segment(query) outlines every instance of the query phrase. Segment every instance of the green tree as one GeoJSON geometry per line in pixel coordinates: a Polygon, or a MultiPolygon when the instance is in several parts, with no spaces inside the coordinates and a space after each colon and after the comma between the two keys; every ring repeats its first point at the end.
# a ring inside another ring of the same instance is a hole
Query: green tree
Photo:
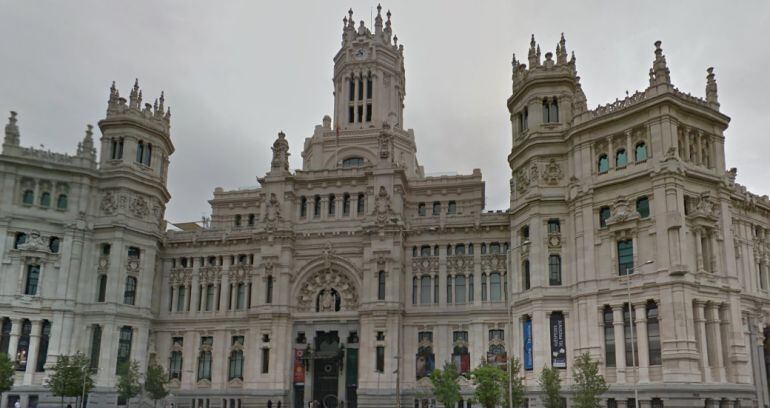
{"type": "MultiPolygon", "coordinates": [[[[525,377],[521,372],[521,364],[518,358],[514,357],[509,361],[510,367],[510,373],[511,377],[510,384],[510,391],[507,383],[505,390],[505,405],[506,407],[510,406],[509,400],[512,399],[512,405],[517,408],[523,406],[526,388],[524,382],[525,377]]],[[[507,371],[506,376],[510,375],[507,371]]]]}
{"type": "Polygon", "coordinates": [[[572,389],[574,393],[574,407],[579,408],[596,408],[600,407],[600,401],[599,397],[609,389],[603,376],[599,373],[598,362],[592,359],[588,353],[583,353],[576,358],[573,367],[573,382],[572,389]]]}
{"type": "Polygon", "coordinates": [[[153,361],[147,369],[144,386],[145,390],[153,401],[155,406],[157,405],[157,401],[166,397],[170,393],[166,387],[169,381],[168,375],[163,367],[153,361]]]}
{"type": "Polygon", "coordinates": [[[545,408],[563,408],[563,399],[561,395],[561,382],[559,369],[551,367],[544,367],[540,375],[538,380],[540,387],[541,399],[545,408]]]}
{"type": "Polygon", "coordinates": [[[9,391],[12,387],[14,383],[15,368],[13,363],[10,359],[6,353],[0,353],[0,396],[5,392],[9,391]]]}
{"type": "Polygon", "coordinates": [[[130,399],[136,397],[142,391],[142,386],[140,382],[141,374],[139,371],[139,362],[135,360],[131,360],[131,362],[125,367],[119,370],[120,374],[118,374],[116,385],[118,396],[120,399],[126,401],[126,405],[128,408],[130,399]]]}
{"type": "Polygon", "coordinates": [[[495,408],[503,402],[507,393],[508,385],[508,374],[499,366],[483,363],[472,371],[471,375],[475,382],[476,386],[474,396],[477,402],[485,408],[495,408]]]}
{"type": "Polygon", "coordinates": [[[91,367],[89,358],[82,353],[78,353],[71,356],[62,355],[58,357],[46,384],[53,395],[61,398],[62,406],[65,397],[70,398],[75,397],[77,402],[82,395],[87,395],[94,386],[93,377],[93,371],[91,367]]]}
{"type": "Polygon", "coordinates": [[[460,387],[457,381],[459,374],[454,364],[445,362],[443,370],[439,369],[435,369],[429,377],[433,386],[433,392],[436,399],[446,407],[455,407],[460,400],[461,400],[460,387]]]}

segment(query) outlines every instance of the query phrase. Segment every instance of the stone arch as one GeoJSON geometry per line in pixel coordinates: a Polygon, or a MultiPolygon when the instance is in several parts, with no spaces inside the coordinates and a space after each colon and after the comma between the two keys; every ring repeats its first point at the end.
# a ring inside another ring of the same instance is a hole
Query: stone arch
{"type": "Polygon", "coordinates": [[[359,295],[361,286],[361,282],[354,266],[346,260],[332,255],[327,254],[309,262],[299,271],[292,296],[297,311],[303,312],[330,311],[319,307],[319,295],[333,290],[339,298],[339,307],[333,308],[332,312],[341,311],[352,311],[357,310],[360,300],[359,295]]]}
{"type": "Polygon", "coordinates": [[[325,168],[336,168],[337,164],[335,160],[340,162],[346,158],[355,156],[364,158],[369,164],[373,164],[377,161],[375,152],[374,152],[369,149],[358,146],[346,146],[340,148],[336,155],[331,155],[326,159],[325,168]]]}

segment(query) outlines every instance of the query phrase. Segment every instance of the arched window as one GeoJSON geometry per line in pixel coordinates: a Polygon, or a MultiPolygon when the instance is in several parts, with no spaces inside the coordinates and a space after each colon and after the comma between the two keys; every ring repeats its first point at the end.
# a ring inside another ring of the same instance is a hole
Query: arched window
{"type": "Polygon", "coordinates": [[[648,345],[649,365],[662,365],[661,352],[661,339],[658,315],[658,305],[653,301],[648,301],[646,307],[646,321],[648,345]]]}
{"type": "Polygon", "coordinates": [[[18,371],[25,371],[27,365],[32,327],[30,320],[25,319],[22,320],[20,337],[18,338],[16,357],[15,355],[16,369],[18,371]]]}
{"type": "Polygon", "coordinates": [[[412,288],[412,304],[415,305],[417,304],[418,292],[418,279],[417,277],[413,277],[412,288]]]}
{"type": "Polygon", "coordinates": [[[358,194],[357,205],[357,215],[360,216],[365,214],[365,196],[363,193],[359,193],[361,194],[358,194]]]}
{"type": "Polygon", "coordinates": [[[22,199],[22,203],[26,205],[30,205],[34,204],[34,194],[33,190],[25,190],[23,193],[22,199]]]}
{"type": "Polygon", "coordinates": [[[481,278],[481,298],[482,302],[486,302],[488,298],[488,297],[487,277],[486,273],[482,273],[481,278]]]}
{"type": "Polygon", "coordinates": [[[640,142],[636,144],[635,149],[635,155],[634,159],[638,162],[647,160],[647,148],[645,143],[644,142],[640,142]]]}
{"type": "Polygon", "coordinates": [[[248,226],[249,226],[253,227],[255,224],[255,215],[253,214],[249,214],[248,217],[248,226]]]}
{"type": "Polygon", "coordinates": [[[523,278],[522,286],[524,290],[529,290],[531,287],[530,267],[530,263],[528,259],[524,260],[522,264],[523,278]]]}
{"type": "Polygon", "coordinates": [[[246,284],[242,282],[237,284],[236,293],[236,310],[244,310],[246,306],[246,284]]]}
{"type": "Polygon", "coordinates": [[[604,228],[608,225],[606,223],[608,218],[612,215],[611,214],[610,208],[605,206],[606,207],[601,207],[599,210],[599,220],[600,228],[604,228]]]}
{"type": "Polygon", "coordinates": [[[127,276],[126,280],[124,292],[124,304],[133,305],[135,304],[136,290],[137,279],[132,276],[127,276]]]}
{"type": "MultiPolygon", "coordinates": [[[[211,345],[207,345],[208,347],[204,348],[200,353],[198,359],[198,367],[197,380],[211,380],[211,370],[212,360],[211,345]]],[[[202,339],[202,343],[207,341],[209,341],[205,339],[211,339],[211,337],[205,337],[202,339]]],[[[213,344],[213,339],[211,341],[213,344]]]]}
{"type": "Polygon", "coordinates": [[[107,279],[107,275],[105,274],[100,274],[98,278],[97,298],[97,302],[105,302],[106,297],[107,279]]]}
{"type": "Polygon", "coordinates": [[[456,255],[465,255],[466,251],[465,250],[465,245],[463,244],[458,244],[455,246],[454,253],[456,255]]]}
{"type": "Polygon", "coordinates": [[[490,300],[494,302],[502,300],[502,281],[500,273],[494,272],[489,275],[490,286],[489,291],[490,296],[490,300]]]}
{"type": "Polygon", "coordinates": [[[302,196],[300,202],[300,217],[304,218],[307,214],[307,198],[304,196],[302,196]]]}
{"type": "Polygon", "coordinates": [[[424,257],[427,256],[431,256],[431,247],[428,245],[423,245],[420,249],[420,256],[424,257]]]}
{"type": "Polygon", "coordinates": [[[616,367],[615,343],[613,313],[611,306],[605,306],[602,313],[603,319],[604,342],[605,354],[605,365],[608,367],[616,367]]]}
{"type": "Polygon", "coordinates": [[[140,140],[137,144],[136,155],[135,161],[138,163],[142,163],[143,158],[144,154],[144,142],[140,140]]]}
{"type": "Polygon", "coordinates": [[[420,305],[426,305],[431,303],[431,277],[427,275],[423,275],[420,279],[420,305]]]}
{"type": "Polygon", "coordinates": [[[447,209],[447,213],[448,215],[452,215],[457,213],[457,205],[455,201],[449,201],[448,204],[447,209]]]}
{"type": "Polygon", "coordinates": [[[321,209],[321,201],[320,197],[316,195],[314,198],[314,206],[313,213],[314,217],[320,217],[321,209]]]}
{"type": "Polygon", "coordinates": [[[242,223],[242,217],[240,214],[236,214],[234,218],[234,223],[235,227],[240,227],[242,223]]]}
{"type": "Polygon", "coordinates": [[[330,194],[328,198],[328,215],[332,217],[336,215],[336,197],[334,194],[330,194]]]}
{"type": "Polygon", "coordinates": [[[616,153],[616,167],[624,167],[628,164],[628,160],[627,153],[625,149],[618,149],[616,153]]]}
{"type": "Polygon", "coordinates": [[[186,302],[186,294],[187,290],[185,286],[183,285],[178,287],[177,292],[177,298],[176,311],[178,312],[182,312],[185,310],[186,302]]]}
{"type": "Polygon", "coordinates": [[[343,216],[349,216],[350,214],[350,209],[351,199],[350,194],[346,193],[343,196],[343,216]]]}
{"type": "Polygon", "coordinates": [[[2,325],[0,331],[0,352],[7,354],[9,349],[10,341],[10,337],[12,326],[12,321],[6,317],[2,319],[2,325]]]}
{"type": "Polygon", "coordinates": [[[648,218],[650,215],[649,201],[648,197],[644,196],[636,199],[636,210],[638,214],[639,214],[641,218],[648,218]]]}
{"type": "Polygon", "coordinates": [[[498,242],[494,242],[489,244],[489,253],[492,254],[499,254],[500,252],[500,245],[498,242]]]}
{"type": "Polygon", "coordinates": [[[47,208],[50,206],[51,200],[51,194],[48,192],[44,192],[41,194],[40,201],[40,206],[43,207],[47,208]]]}
{"type": "Polygon", "coordinates": [[[468,303],[473,303],[474,301],[474,278],[473,274],[469,274],[468,279],[468,293],[467,300],[468,298],[468,303]]]}
{"type": "Polygon", "coordinates": [[[559,255],[549,255],[549,285],[554,286],[558,286],[562,284],[561,259],[559,255]]]}
{"type": "Polygon", "coordinates": [[[119,342],[116,365],[116,374],[123,374],[127,372],[129,367],[129,363],[131,358],[131,349],[133,333],[132,327],[128,326],[124,326],[120,329],[119,342]]]}
{"type": "Polygon", "coordinates": [[[385,272],[383,271],[379,271],[378,274],[378,300],[385,300],[385,294],[386,296],[385,290],[386,288],[385,283],[386,279],[385,272]]]}
{"type": "Polygon", "coordinates": [[[152,151],[152,144],[148,143],[146,147],[144,157],[143,164],[149,166],[151,165],[152,151]]]}
{"type": "Polygon", "coordinates": [[[550,122],[549,109],[549,104],[547,100],[548,99],[544,99],[542,103],[543,123],[548,123],[550,122]]]}
{"type": "Polygon", "coordinates": [[[550,102],[549,121],[552,123],[558,123],[559,121],[559,110],[558,103],[556,98],[552,98],[554,99],[550,102]]]}
{"type": "Polygon", "coordinates": [[[419,204],[418,202],[418,216],[425,216],[426,214],[426,205],[424,202],[420,202],[419,204]]]}
{"type": "Polygon", "coordinates": [[[439,202],[434,202],[432,206],[432,215],[436,216],[440,215],[441,209],[441,203],[439,202]]]}
{"type": "Polygon", "coordinates": [[[28,265],[27,270],[25,284],[25,289],[24,294],[32,296],[37,295],[37,290],[39,281],[40,273],[40,265],[28,265]]]}
{"type": "Polygon", "coordinates": [[[242,350],[235,350],[230,353],[229,362],[228,379],[231,380],[238,379],[243,380],[243,364],[244,358],[242,350]]]}
{"type": "Polygon", "coordinates": [[[456,275],[454,284],[455,288],[455,304],[464,304],[466,301],[466,277],[463,275],[456,275]]]}
{"type": "Polygon", "coordinates": [[[60,249],[60,239],[57,237],[50,237],[49,240],[49,249],[51,253],[58,253],[60,249]]]}
{"type": "Polygon", "coordinates": [[[58,198],[57,199],[57,209],[62,210],[66,210],[68,205],[68,196],[65,194],[59,194],[58,198]]]}
{"type": "Polygon", "coordinates": [[[364,159],[361,157],[351,157],[344,159],[342,162],[342,167],[344,168],[362,167],[365,163],[364,159]]]}
{"type": "Polygon", "coordinates": [[[111,160],[117,160],[122,159],[124,139],[122,138],[113,138],[111,141],[111,160]]]}
{"type": "Polygon", "coordinates": [[[47,320],[43,320],[41,329],[41,333],[38,348],[38,352],[36,364],[36,372],[43,372],[45,368],[45,365],[47,358],[48,349],[51,331],[51,323],[47,320]]]}
{"type": "Polygon", "coordinates": [[[608,156],[605,154],[601,154],[598,159],[598,172],[601,173],[606,173],[609,169],[609,163],[608,156]]]}
{"type": "Polygon", "coordinates": [[[15,234],[14,245],[14,249],[18,249],[19,246],[25,244],[27,239],[27,234],[26,234],[22,232],[18,232],[15,234]]]}
{"type": "Polygon", "coordinates": [[[467,249],[467,254],[469,255],[473,255],[474,253],[474,247],[473,243],[469,243],[467,249]]]}

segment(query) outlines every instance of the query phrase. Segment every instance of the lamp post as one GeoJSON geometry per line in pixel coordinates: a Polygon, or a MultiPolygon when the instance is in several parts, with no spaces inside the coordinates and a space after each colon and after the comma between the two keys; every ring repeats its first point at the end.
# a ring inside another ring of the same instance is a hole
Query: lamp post
{"type": "Polygon", "coordinates": [[[654,260],[649,260],[640,265],[632,268],[626,268],[626,272],[625,276],[621,277],[621,280],[625,280],[626,284],[629,315],[630,336],[631,344],[631,358],[635,373],[633,386],[634,390],[634,394],[635,408],[640,408],[640,403],[638,397],[638,382],[639,368],[635,356],[634,320],[632,304],[631,303],[631,292],[630,290],[632,273],[637,270],[647,265],[654,263],[654,260]]]}
{"type": "MultiPolygon", "coordinates": [[[[512,270],[513,270],[511,263],[511,253],[514,249],[518,249],[531,243],[528,239],[516,246],[509,248],[506,254],[506,263],[509,272],[507,277],[511,278],[509,284],[510,288],[513,288],[512,270]]],[[[510,303],[507,305],[510,325],[509,335],[508,335],[510,344],[509,353],[513,358],[513,330],[514,324],[512,310],[512,304],[513,298],[511,295],[510,303]]],[[[512,378],[513,376],[511,360],[509,358],[507,362],[508,368],[508,376],[509,408],[513,408],[512,391],[512,378]]]]}

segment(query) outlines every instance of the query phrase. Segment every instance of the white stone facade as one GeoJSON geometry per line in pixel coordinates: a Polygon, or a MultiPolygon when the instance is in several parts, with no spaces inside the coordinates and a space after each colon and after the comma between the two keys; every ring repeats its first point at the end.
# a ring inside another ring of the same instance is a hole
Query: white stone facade
{"type": "MultiPolygon", "coordinates": [[[[24,404],[57,405],[42,385],[55,356],[81,351],[95,357],[97,385],[88,406],[116,406],[114,387],[118,360],[137,359],[143,368],[153,358],[168,368],[172,376],[170,401],[177,407],[306,407],[312,399],[345,400],[348,407],[416,406],[430,400],[429,381],[417,378],[427,365],[453,361],[472,369],[484,359],[513,355],[525,361],[530,406],[537,406],[537,375],[543,366],[567,364],[562,376],[568,389],[572,358],[585,351],[598,359],[611,388],[604,397],[608,406],[626,406],[636,383],[643,406],[768,406],[765,317],[770,313],[770,201],[735,183],[736,169],[725,171],[724,144],[729,118],[720,113],[714,71],[708,70],[705,100],[674,89],[660,44],[656,43],[648,88],[613,103],[588,111],[573,56],[569,59],[564,39],[543,61],[533,36],[527,66],[513,59],[512,92],[508,102],[512,125],[510,209],[484,212],[484,182],[478,169],[467,175],[426,177],[416,158],[416,137],[402,122],[405,93],[404,49],[392,32],[389,12],[383,16],[378,8],[373,30],[345,18],[341,49],[334,57],[334,116],[325,116],[302,147],[302,170],[289,170],[289,144],[281,132],[273,145],[271,169],[254,189],[214,192],[211,219],[165,231],[166,177],[171,153],[170,114],[162,98],[143,107],[141,90],[135,85],[127,102],[113,85],[104,121],[98,163],[90,126],[74,156],[21,147],[16,113],[8,120],[0,163],[0,309],[3,319],[0,347],[20,363],[14,390],[3,395],[2,407],[18,396],[24,404]],[[554,329],[563,329],[564,351],[551,349],[554,329]],[[630,353],[630,312],[634,315],[635,354],[630,353]],[[294,380],[299,367],[306,367],[302,388],[294,380]],[[295,365],[297,350],[305,356],[295,365]]],[[[469,397],[473,385],[463,382],[463,393],[469,397]]]]}

